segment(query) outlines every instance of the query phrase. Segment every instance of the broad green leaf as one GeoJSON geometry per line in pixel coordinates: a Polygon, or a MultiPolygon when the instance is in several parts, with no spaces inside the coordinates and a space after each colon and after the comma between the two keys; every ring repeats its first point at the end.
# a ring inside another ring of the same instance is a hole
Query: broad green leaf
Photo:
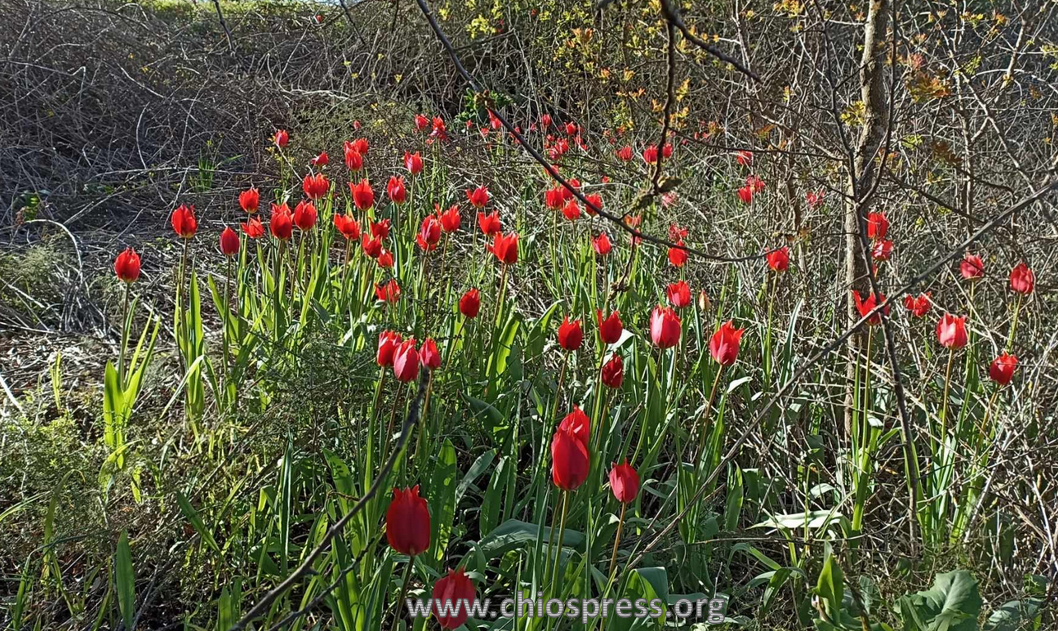
{"type": "Polygon", "coordinates": [[[135,613],[135,578],[128,538],[126,531],[122,531],[118,542],[114,560],[114,581],[119,607],[126,630],[132,630],[135,613]]]}

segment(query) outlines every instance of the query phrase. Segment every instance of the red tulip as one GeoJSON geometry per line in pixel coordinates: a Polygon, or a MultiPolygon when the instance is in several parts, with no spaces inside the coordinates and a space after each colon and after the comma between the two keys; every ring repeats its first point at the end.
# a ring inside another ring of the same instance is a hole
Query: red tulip
{"type": "Polygon", "coordinates": [[[603,384],[610,388],[615,389],[620,388],[623,381],[623,361],[620,355],[614,355],[611,359],[604,364],[602,368],[601,377],[603,384]]]}
{"type": "Polygon", "coordinates": [[[579,190],[581,186],[581,182],[575,178],[571,178],[567,180],[569,188],[560,185],[558,188],[561,192],[563,202],[567,202],[574,199],[574,196],[570,188],[579,190]]]}
{"type": "Polygon", "coordinates": [[[459,229],[461,222],[461,215],[458,205],[454,205],[442,213],[438,208],[438,214],[442,229],[446,233],[450,233],[459,229]]]}
{"type": "Polygon", "coordinates": [[[721,325],[711,338],[709,346],[710,353],[714,360],[723,366],[730,366],[736,361],[740,346],[740,340],[745,329],[735,329],[730,320],[721,325]]]}
{"type": "Polygon", "coordinates": [[[171,217],[171,224],[174,231],[178,236],[184,239],[189,239],[193,238],[197,230],[197,220],[194,213],[194,206],[180,205],[173,213],[171,217]]]}
{"type": "Polygon", "coordinates": [[[399,301],[401,290],[399,285],[395,279],[391,279],[384,283],[375,285],[375,294],[377,299],[390,304],[394,304],[399,301]]]}
{"type": "Polygon", "coordinates": [[[447,142],[448,138],[444,121],[441,117],[434,117],[432,120],[432,129],[430,135],[431,138],[447,142]]]}
{"type": "Polygon", "coordinates": [[[139,255],[131,248],[127,248],[117,256],[114,262],[114,267],[115,273],[118,279],[127,283],[135,282],[139,277],[141,270],[141,261],[139,255]]]}
{"type": "Polygon", "coordinates": [[[364,252],[368,257],[373,259],[378,257],[382,251],[382,245],[381,240],[365,233],[361,237],[361,246],[364,252]]]}
{"type": "Polygon", "coordinates": [[[601,310],[597,310],[597,318],[601,340],[607,344],[614,344],[620,340],[623,329],[623,324],[619,316],[619,312],[615,310],[609,316],[603,319],[601,310]]]}
{"type": "Polygon", "coordinates": [[[753,189],[749,186],[744,186],[739,188],[737,192],[739,198],[742,202],[749,205],[752,201],[754,193],[753,189]]]}
{"type": "Polygon", "coordinates": [[[789,265],[789,248],[785,246],[768,253],[766,257],[768,267],[774,271],[779,272],[783,272],[787,270],[789,265]]]}
{"type": "Polygon", "coordinates": [[[562,209],[562,212],[566,219],[570,221],[576,221],[581,215],[580,208],[576,201],[571,199],[562,209]]]}
{"type": "Polygon", "coordinates": [[[922,317],[930,311],[932,304],[930,299],[931,295],[928,291],[916,297],[908,295],[904,297],[904,305],[913,316],[918,317],[922,317]]]}
{"type": "Polygon", "coordinates": [[[287,131],[283,129],[278,129],[274,134],[274,143],[278,148],[282,149],[286,147],[289,141],[289,135],[287,131]]]}
{"type": "Polygon", "coordinates": [[[465,624],[469,616],[469,611],[476,599],[476,591],[473,584],[461,568],[456,571],[449,570],[449,574],[436,582],[432,591],[432,599],[433,613],[442,629],[456,629],[465,624]]]}
{"type": "Polygon", "coordinates": [[[650,321],[650,333],[653,343],[661,349],[673,347],[678,343],[681,331],[681,322],[679,317],[672,308],[659,306],[653,309],[650,321]]]}
{"type": "Polygon", "coordinates": [[[392,252],[383,248],[376,259],[376,262],[379,267],[385,269],[389,269],[393,267],[394,263],[394,257],[392,252]]]}
{"type": "Polygon", "coordinates": [[[321,173],[314,174],[308,174],[303,177],[303,190],[306,196],[312,199],[319,199],[325,196],[329,192],[330,185],[325,175],[321,173]]]}
{"type": "Polygon", "coordinates": [[[603,209],[603,201],[601,195],[597,193],[585,195],[588,204],[585,205],[585,212],[589,215],[593,217],[597,215],[599,210],[603,209]]]}
{"type": "Polygon", "coordinates": [[[564,350],[572,352],[578,350],[582,344],[583,338],[583,334],[579,320],[572,321],[572,323],[566,315],[563,322],[558,328],[557,337],[559,344],[564,350]]]}
{"type": "Polygon", "coordinates": [[[486,248],[493,253],[500,262],[509,265],[516,264],[518,255],[518,234],[513,232],[508,235],[496,234],[492,245],[486,248]]]}
{"type": "Polygon", "coordinates": [[[346,239],[350,241],[360,239],[360,224],[350,214],[345,214],[335,213],[333,219],[335,227],[342,235],[346,239]]]}
{"type": "Polygon", "coordinates": [[[750,188],[754,194],[761,192],[765,189],[765,184],[763,180],[754,174],[752,174],[746,177],[746,186],[750,188]]]}
{"type": "Polygon", "coordinates": [[[469,319],[473,319],[477,317],[480,309],[480,291],[476,288],[471,288],[462,296],[459,302],[459,310],[462,315],[469,319]]]}
{"type": "Polygon", "coordinates": [[[814,209],[823,203],[826,194],[822,191],[810,191],[805,194],[806,202],[811,209],[814,209]]]}
{"type": "Polygon", "coordinates": [[[239,251],[240,243],[240,239],[237,233],[230,227],[226,227],[220,235],[219,242],[219,246],[222,253],[226,256],[233,256],[239,251]]]}
{"type": "Polygon", "coordinates": [[[671,144],[667,143],[662,147],[662,156],[667,159],[671,157],[673,153],[673,148],[671,144]]]}
{"type": "Polygon", "coordinates": [[[875,240],[872,249],[872,258],[877,261],[887,261],[891,256],[893,249],[895,243],[891,240],[875,240]]]}
{"type": "Polygon", "coordinates": [[[309,202],[301,201],[295,208],[293,215],[293,221],[298,228],[303,231],[307,231],[313,228],[317,222],[318,216],[317,210],[313,204],[309,202]]]}
{"type": "Polygon", "coordinates": [[[355,185],[351,182],[348,183],[355,206],[360,210],[365,210],[371,208],[374,204],[374,193],[368,180],[365,178],[355,185]]]}
{"type": "Polygon", "coordinates": [[[668,260],[672,266],[679,268],[685,265],[688,259],[687,251],[682,246],[685,244],[681,241],[677,241],[676,247],[670,247],[668,251],[668,260]]]}
{"type": "Polygon", "coordinates": [[[545,191],[545,206],[550,209],[555,210],[561,209],[563,205],[563,187],[557,187],[545,191]]]}
{"type": "Polygon", "coordinates": [[[436,248],[441,236],[442,229],[441,224],[436,215],[426,215],[421,225],[419,233],[416,238],[416,242],[421,249],[427,252],[434,250],[436,248]]]}
{"type": "Polygon", "coordinates": [[[397,552],[411,556],[415,556],[428,550],[430,545],[431,520],[426,499],[419,497],[419,487],[417,485],[409,489],[393,488],[393,498],[386,512],[386,534],[389,545],[397,552]]]}
{"type": "Polygon", "coordinates": [[[363,156],[367,155],[369,148],[369,141],[365,138],[359,138],[351,142],[352,146],[357,152],[363,156]]]}
{"type": "Polygon", "coordinates": [[[259,192],[256,188],[252,187],[239,193],[239,203],[241,208],[246,212],[251,214],[257,212],[259,205],[259,192]]]}
{"type": "Polygon", "coordinates": [[[414,120],[415,126],[417,131],[421,132],[426,130],[430,125],[430,120],[424,115],[420,113],[415,115],[414,120]]]}
{"type": "Polygon", "coordinates": [[[370,231],[373,236],[381,241],[386,239],[389,235],[391,226],[391,221],[387,218],[376,222],[370,222],[370,231]]]}
{"type": "Polygon", "coordinates": [[[272,204],[272,213],[269,227],[272,234],[281,241],[285,241],[291,238],[293,230],[293,218],[289,209],[285,203],[280,206],[272,204]]]}
{"type": "Polygon", "coordinates": [[[411,175],[416,175],[422,172],[424,166],[422,158],[419,152],[415,152],[413,155],[406,151],[405,150],[404,159],[404,163],[405,167],[411,175]]]}
{"type": "Polygon", "coordinates": [[[1034,274],[1027,266],[1024,262],[1019,262],[1012,270],[1010,274],[1010,287],[1012,291],[1025,295],[1032,294],[1034,287],[1034,274]]]}
{"type": "Polygon", "coordinates": [[[407,198],[407,194],[403,177],[391,176],[388,182],[387,189],[388,196],[392,202],[399,205],[405,203],[407,198]]]}
{"type": "Polygon", "coordinates": [[[359,153],[351,142],[345,140],[343,147],[345,164],[350,171],[357,172],[361,170],[363,166],[363,156],[359,153]]]}
{"type": "Polygon", "coordinates": [[[937,335],[939,343],[946,348],[957,350],[963,348],[967,343],[968,339],[965,325],[966,317],[959,317],[946,313],[937,324],[937,335]]]}
{"type": "Polygon", "coordinates": [[[256,239],[262,237],[264,234],[264,227],[258,216],[251,216],[247,222],[241,224],[242,231],[251,239],[256,239]]]}
{"type": "MultiPolygon", "coordinates": [[[[885,301],[884,295],[877,295],[871,294],[864,300],[858,292],[854,290],[852,292],[856,307],[862,318],[874,311],[877,306],[885,301]]],[[[867,319],[867,325],[876,325],[881,323],[881,312],[876,312],[867,319]]],[[[882,311],[887,315],[889,314],[889,307],[887,303],[882,311]]]]}
{"type": "Polygon", "coordinates": [[[612,250],[612,244],[607,234],[603,232],[593,239],[592,244],[595,253],[601,257],[608,255],[612,250]]]}
{"type": "Polygon", "coordinates": [[[887,233],[889,226],[889,222],[884,213],[878,212],[873,212],[868,214],[866,223],[867,225],[867,235],[869,239],[876,240],[884,239],[887,233]]]}
{"type": "Polygon", "coordinates": [[[1008,385],[1012,379],[1018,363],[1017,358],[1005,352],[992,362],[989,368],[989,375],[992,380],[1001,385],[1008,385]]]}
{"type": "Polygon", "coordinates": [[[313,166],[320,167],[326,166],[329,162],[329,157],[326,151],[322,151],[319,155],[315,157],[310,160],[310,164],[313,166]]]}
{"type": "Polygon", "coordinates": [[[396,349],[402,342],[401,334],[391,331],[383,331],[379,336],[377,349],[376,362],[380,367],[391,366],[393,362],[393,356],[396,349]]]}
{"type": "Polygon", "coordinates": [[[421,365],[429,370],[435,370],[441,366],[441,359],[436,342],[431,338],[427,338],[422,344],[418,351],[421,365]]]}
{"type": "Polygon", "coordinates": [[[361,122],[358,120],[354,120],[352,124],[354,130],[357,131],[361,130],[362,126],[361,122]]]}
{"type": "Polygon", "coordinates": [[[691,300],[690,289],[688,285],[685,281],[680,281],[668,285],[666,289],[667,299],[672,306],[678,308],[684,308],[690,305],[691,300]]]}
{"type": "Polygon", "coordinates": [[[483,208],[489,202],[489,193],[486,186],[483,185],[471,191],[466,192],[468,199],[472,206],[479,208],[483,208]]]}
{"type": "Polygon", "coordinates": [[[575,490],[586,481],[590,467],[590,461],[587,443],[588,435],[586,417],[583,426],[576,426],[572,424],[567,424],[568,417],[560,425],[554,435],[551,448],[553,462],[552,471],[553,482],[558,487],[567,491],[575,490]]]}
{"type": "Polygon", "coordinates": [[[653,164],[657,162],[658,151],[656,146],[647,146],[643,151],[642,155],[644,161],[648,164],[653,164]]]}
{"type": "Polygon", "coordinates": [[[542,128],[546,129],[550,127],[552,123],[552,119],[550,115],[545,113],[546,114],[541,115],[540,120],[540,124],[542,128]]]}
{"type": "Polygon", "coordinates": [[[629,465],[626,458],[623,463],[619,465],[614,465],[609,474],[609,479],[612,491],[616,499],[620,502],[626,504],[630,503],[634,501],[638,493],[640,481],[637,473],[634,468],[629,465]]]}
{"type": "Polygon", "coordinates": [[[502,228],[498,211],[494,211],[487,215],[484,213],[479,211],[478,216],[478,224],[480,229],[486,236],[500,233],[502,228]]]}
{"type": "Polygon", "coordinates": [[[616,152],[617,158],[621,160],[626,162],[632,160],[632,149],[629,145],[625,145],[616,152]]]}
{"type": "Polygon", "coordinates": [[[742,150],[735,153],[737,163],[742,166],[748,166],[752,164],[754,156],[752,152],[747,150],[742,150]]]}
{"type": "Polygon", "coordinates": [[[416,349],[416,342],[414,338],[409,338],[401,343],[394,352],[393,357],[393,369],[395,377],[400,381],[406,383],[415,380],[418,376],[420,365],[420,360],[418,352],[416,349]]]}
{"type": "Polygon", "coordinates": [[[960,272],[963,278],[969,280],[974,280],[983,277],[984,267],[981,257],[967,252],[960,264],[960,272]]]}

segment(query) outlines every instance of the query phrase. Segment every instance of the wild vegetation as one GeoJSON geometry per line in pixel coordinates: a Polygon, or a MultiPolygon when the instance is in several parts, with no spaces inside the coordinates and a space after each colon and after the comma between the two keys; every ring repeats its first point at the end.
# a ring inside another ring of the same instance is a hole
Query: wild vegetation
{"type": "Polygon", "coordinates": [[[1007,631],[1054,628],[1058,551],[1054,214],[1058,183],[1058,4],[782,3],[565,2],[109,3],[0,0],[0,14],[17,33],[1,43],[0,210],[0,517],[3,626],[12,629],[603,629],[690,628],[1007,631]],[[494,615],[410,615],[405,598],[491,599],[494,615]],[[587,616],[576,599],[657,599],[662,617],[587,616]],[[499,612],[500,599],[518,596],[563,601],[559,617],[519,617],[499,612]],[[682,602],[722,601],[722,620],[682,609],[682,602]]]}

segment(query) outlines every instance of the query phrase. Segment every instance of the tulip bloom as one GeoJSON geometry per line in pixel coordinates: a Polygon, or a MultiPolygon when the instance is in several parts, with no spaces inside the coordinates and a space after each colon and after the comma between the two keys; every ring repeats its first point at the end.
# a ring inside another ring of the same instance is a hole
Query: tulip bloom
{"type": "Polygon", "coordinates": [[[868,238],[874,240],[880,240],[885,238],[889,227],[889,222],[885,214],[880,212],[873,212],[868,214],[866,221],[867,233],[868,238]]]}
{"type": "Polygon", "coordinates": [[[612,250],[612,244],[607,234],[605,233],[601,233],[593,239],[592,243],[593,249],[598,256],[603,257],[609,254],[612,250]]]}
{"type": "Polygon", "coordinates": [[[442,629],[455,629],[465,624],[469,616],[469,612],[472,605],[476,600],[476,591],[473,584],[462,568],[455,571],[450,570],[448,574],[436,582],[432,591],[432,599],[433,613],[442,629]]]}
{"type": "Polygon", "coordinates": [[[609,316],[604,319],[601,310],[597,310],[597,318],[601,340],[607,344],[613,344],[619,341],[623,330],[623,324],[620,319],[618,311],[613,311],[609,316]]]}
{"type": "Polygon", "coordinates": [[[1019,262],[1012,270],[1010,274],[1010,287],[1012,291],[1025,295],[1032,294],[1034,287],[1034,274],[1027,266],[1024,262],[1019,262]]]}
{"type": "Polygon", "coordinates": [[[1008,385],[1012,379],[1018,363],[1017,357],[1004,352],[992,362],[989,368],[989,375],[991,379],[1000,385],[1008,385]]]}
{"type": "Polygon", "coordinates": [[[362,211],[371,208],[374,204],[374,193],[368,180],[365,178],[355,185],[349,181],[349,186],[354,203],[357,208],[362,211]]]}
{"type": "Polygon", "coordinates": [[[511,233],[508,235],[496,234],[493,244],[487,247],[489,251],[493,253],[500,262],[509,265],[516,264],[518,256],[518,237],[517,233],[511,233]]]}
{"type": "Polygon", "coordinates": [[[473,319],[477,317],[480,309],[480,291],[476,288],[471,288],[460,298],[459,305],[459,310],[462,315],[469,319],[473,319]]]}
{"type": "Polygon", "coordinates": [[[578,407],[560,423],[554,435],[551,448],[553,462],[552,475],[554,484],[565,491],[575,490],[586,481],[590,467],[590,459],[588,450],[589,424],[587,417],[578,407]]]}
{"type": "Polygon", "coordinates": [[[619,149],[616,153],[617,158],[622,161],[626,162],[632,160],[632,148],[627,145],[619,149]]]}
{"type": "Polygon", "coordinates": [[[391,225],[390,219],[384,219],[379,221],[370,223],[370,233],[376,238],[380,240],[385,240],[389,236],[391,225]]]}
{"type": "Polygon", "coordinates": [[[682,246],[684,245],[682,241],[677,241],[676,247],[670,247],[668,251],[668,259],[671,265],[677,268],[679,268],[685,265],[688,259],[687,251],[682,246]]]}
{"type": "Polygon", "coordinates": [[[931,295],[928,291],[916,297],[908,295],[904,297],[904,305],[914,317],[922,317],[930,311],[932,304],[930,299],[931,295]]]}
{"type": "MultiPolygon", "coordinates": [[[[862,318],[874,311],[877,306],[885,301],[885,295],[879,295],[869,294],[867,298],[863,299],[857,291],[853,290],[852,293],[856,307],[862,318]]],[[[867,321],[867,325],[876,325],[881,323],[881,313],[875,312],[867,321]]],[[[889,310],[888,303],[882,311],[888,316],[889,310]]]]}
{"type": "Polygon", "coordinates": [[[578,130],[577,125],[572,122],[567,122],[565,125],[565,131],[567,135],[572,136],[576,134],[578,130]]]}
{"type": "Polygon", "coordinates": [[[609,474],[610,485],[615,498],[621,503],[626,504],[633,502],[638,494],[640,482],[638,475],[634,468],[629,465],[626,458],[623,463],[619,465],[614,465],[609,474]]]}
{"type": "Polygon", "coordinates": [[[752,174],[746,177],[746,186],[750,188],[753,193],[758,193],[764,190],[765,186],[764,181],[755,174],[752,174]]]}
{"type": "Polygon", "coordinates": [[[312,199],[319,199],[325,196],[329,192],[330,184],[323,173],[307,174],[303,179],[303,190],[306,196],[312,199]]]}
{"type": "Polygon", "coordinates": [[[822,204],[825,198],[825,193],[822,191],[808,191],[805,196],[806,202],[811,209],[815,209],[822,204]]]}
{"type": "Polygon", "coordinates": [[[789,265],[789,248],[785,246],[768,253],[766,257],[767,264],[770,269],[777,272],[783,272],[787,270],[789,265]]]}
{"type": "Polygon", "coordinates": [[[486,236],[500,233],[502,229],[498,211],[494,211],[487,215],[483,212],[479,211],[477,217],[479,228],[486,236]]]}
{"type": "Polygon", "coordinates": [[[570,352],[578,350],[582,344],[583,338],[583,334],[579,320],[570,322],[567,315],[563,322],[559,327],[557,333],[557,338],[560,346],[565,350],[570,352]]]}
{"type": "Polygon", "coordinates": [[[562,212],[566,219],[570,221],[574,221],[580,218],[581,214],[580,208],[576,201],[571,199],[562,209],[562,212]]]}
{"type": "Polygon", "coordinates": [[[280,149],[284,149],[287,145],[289,141],[289,133],[284,129],[278,129],[274,134],[274,144],[280,149]]]}
{"type": "Polygon", "coordinates": [[[343,149],[344,153],[344,158],[346,166],[350,171],[357,172],[361,170],[363,166],[363,157],[355,148],[353,144],[348,141],[345,141],[343,149]]]}
{"type": "Polygon", "coordinates": [[[466,191],[467,197],[472,206],[483,209],[489,200],[489,193],[486,186],[482,185],[472,191],[466,191]]]}
{"type": "Polygon", "coordinates": [[[248,238],[255,239],[262,237],[264,234],[264,227],[260,219],[253,215],[246,223],[242,223],[241,226],[243,233],[247,235],[248,238]]]}
{"type": "Polygon", "coordinates": [[[679,317],[672,308],[658,306],[653,309],[650,321],[650,332],[652,343],[662,349],[673,347],[678,343],[681,332],[681,322],[679,317]]]}
{"type": "Polygon", "coordinates": [[[710,353],[714,360],[723,366],[730,366],[736,361],[740,346],[740,339],[744,332],[744,329],[735,329],[730,320],[721,325],[711,338],[709,346],[710,353]]]}
{"type": "Polygon", "coordinates": [[[427,252],[434,250],[436,248],[441,236],[441,224],[436,215],[426,215],[423,221],[419,232],[416,238],[416,242],[421,249],[427,252]]]}
{"type": "Polygon", "coordinates": [[[975,280],[983,277],[984,267],[981,257],[970,253],[966,253],[963,260],[960,263],[960,272],[963,278],[967,280],[975,280]]]}
{"type": "Polygon", "coordinates": [[[380,335],[378,340],[376,360],[377,364],[381,367],[391,366],[393,362],[393,356],[395,351],[402,341],[401,334],[391,331],[383,331],[380,335]]]}
{"type": "Polygon", "coordinates": [[[239,204],[242,209],[249,214],[257,212],[259,205],[259,201],[260,197],[259,192],[256,188],[252,187],[239,193],[239,204]]]}
{"type": "Polygon", "coordinates": [[[431,338],[427,338],[422,344],[418,351],[420,362],[423,367],[429,370],[435,370],[441,366],[441,358],[435,341],[431,338]]]}
{"type": "Polygon", "coordinates": [[[589,215],[594,217],[599,213],[597,212],[603,209],[603,201],[601,195],[597,193],[585,195],[588,204],[585,205],[585,212],[589,215]]]}
{"type": "Polygon", "coordinates": [[[178,236],[184,239],[192,239],[197,231],[197,220],[194,213],[194,206],[180,205],[173,213],[171,217],[171,224],[174,231],[178,236]]]}
{"type": "Polygon", "coordinates": [[[240,245],[240,240],[238,234],[230,226],[225,228],[220,235],[219,240],[219,246],[222,253],[226,256],[230,257],[238,253],[240,245]]]}
{"type": "Polygon", "coordinates": [[[317,222],[318,216],[317,210],[313,204],[309,202],[301,201],[295,208],[293,215],[294,224],[302,231],[307,231],[313,228],[317,222]]]}
{"type": "Polygon", "coordinates": [[[675,283],[669,284],[666,289],[667,298],[670,304],[674,307],[682,309],[690,305],[691,300],[690,289],[687,283],[681,280],[675,283]]]}
{"type": "Polygon", "coordinates": [[[407,199],[407,194],[403,177],[390,176],[387,186],[387,193],[390,200],[394,203],[400,205],[404,203],[407,199]]]}
{"type": "Polygon", "coordinates": [[[562,186],[556,187],[560,190],[563,201],[567,202],[574,199],[574,196],[570,188],[579,190],[581,186],[581,182],[575,178],[571,178],[567,180],[569,188],[562,186]]]}
{"type": "Polygon", "coordinates": [[[411,175],[417,175],[423,171],[424,165],[423,160],[419,152],[415,152],[413,155],[406,151],[405,150],[404,159],[404,165],[411,175]]]}
{"type": "Polygon", "coordinates": [[[335,213],[333,219],[335,227],[347,241],[359,240],[360,236],[360,224],[351,215],[335,213]]]}
{"type": "Polygon", "coordinates": [[[415,380],[418,376],[420,365],[420,360],[418,352],[416,348],[416,342],[414,338],[409,338],[401,343],[394,352],[393,357],[393,371],[395,376],[399,381],[407,383],[415,380]]]}
{"type": "Polygon", "coordinates": [[[450,233],[459,229],[461,222],[461,215],[458,205],[454,205],[442,213],[438,208],[438,215],[441,225],[442,230],[446,233],[450,233]]]}
{"type": "Polygon", "coordinates": [[[269,226],[270,230],[274,237],[282,241],[290,240],[293,230],[293,218],[288,207],[284,204],[280,206],[273,205],[272,210],[272,214],[269,226]]]}
{"type": "Polygon", "coordinates": [[[643,151],[642,155],[644,162],[648,164],[652,164],[656,163],[658,155],[657,147],[653,146],[647,146],[643,151]]]}
{"type": "Polygon", "coordinates": [[[326,166],[329,162],[329,157],[326,151],[322,151],[319,155],[315,157],[310,160],[310,165],[318,167],[326,166]]]}
{"type": "Polygon", "coordinates": [[[114,262],[114,267],[115,273],[118,279],[124,282],[129,283],[135,282],[139,277],[141,270],[141,261],[139,255],[131,248],[127,248],[117,256],[114,262]]]}
{"type": "Polygon", "coordinates": [[[555,210],[561,209],[563,205],[563,187],[557,187],[545,191],[545,206],[550,209],[555,210]]]}
{"type": "Polygon", "coordinates": [[[891,256],[893,249],[895,243],[891,240],[875,240],[871,252],[873,260],[880,261],[887,261],[891,256]]]}
{"type": "Polygon", "coordinates": [[[411,556],[415,556],[426,551],[430,545],[431,522],[427,502],[419,496],[419,486],[403,489],[393,488],[393,498],[386,512],[386,534],[389,545],[397,552],[411,556]]]}
{"type": "Polygon", "coordinates": [[[365,232],[361,237],[361,247],[365,254],[370,258],[375,259],[382,253],[382,244],[380,239],[373,237],[365,232]]]}
{"type": "Polygon", "coordinates": [[[937,324],[937,335],[939,343],[946,348],[953,350],[957,350],[963,348],[967,343],[968,339],[965,325],[966,317],[959,317],[946,313],[937,324]]]}
{"type": "Polygon", "coordinates": [[[399,285],[395,279],[391,279],[384,283],[375,285],[375,294],[377,299],[390,304],[394,304],[399,301],[401,290],[399,285]]]}
{"type": "Polygon", "coordinates": [[[737,163],[742,166],[748,166],[752,164],[754,156],[752,152],[747,150],[742,150],[735,153],[737,163]]]}
{"type": "Polygon", "coordinates": [[[392,252],[383,248],[376,259],[376,262],[379,267],[385,269],[389,269],[393,267],[394,263],[394,257],[392,252]]]}
{"type": "Polygon", "coordinates": [[[623,361],[620,355],[615,355],[603,365],[601,373],[601,379],[604,385],[610,388],[615,389],[620,388],[623,381],[623,361]]]}
{"type": "Polygon", "coordinates": [[[368,152],[369,148],[369,141],[365,138],[357,138],[352,143],[353,148],[361,155],[366,156],[368,152]]]}
{"type": "Polygon", "coordinates": [[[417,131],[422,132],[426,130],[430,125],[430,120],[424,115],[420,113],[414,117],[414,123],[417,131]]]}

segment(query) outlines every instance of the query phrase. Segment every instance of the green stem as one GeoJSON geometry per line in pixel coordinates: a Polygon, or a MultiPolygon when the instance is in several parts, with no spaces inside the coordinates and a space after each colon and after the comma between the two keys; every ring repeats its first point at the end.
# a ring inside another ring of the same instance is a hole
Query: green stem
{"type": "MultiPolygon", "coordinates": [[[[568,503],[569,491],[564,490],[563,495],[562,512],[559,529],[558,542],[551,579],[552,585],[558,582],[559,578],[558,572],[560,563],[559,562],[563,545],[564,530],[568,511],[568,503]]],[[[552,591],[553,596],[556,592],[552,591]]]]}

